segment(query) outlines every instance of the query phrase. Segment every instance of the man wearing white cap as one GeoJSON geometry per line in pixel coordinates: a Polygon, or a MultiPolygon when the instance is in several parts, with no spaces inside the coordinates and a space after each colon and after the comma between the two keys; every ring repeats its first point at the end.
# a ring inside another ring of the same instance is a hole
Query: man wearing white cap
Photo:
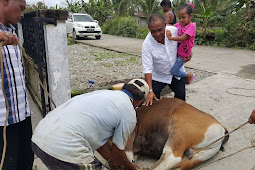
{"type": "Polygon", "coordinates": [[[148,84],[143,79],[134,79],[124,85],[121,90],[100,90],[74,97],[51,112],[39,123],[34,132],[32,139],[32,147],[34,152],[44,163],[49,169],[85,169],[92,166],[94,170],[100,168],[101,164],[94,158],[94,151],[97,150],[109,163],[110,168],[116,168],[135,169],[134,164],[129,162],[124,151],[128,138],[134,129],[136,124],[136,115],[135,108],[142,104],[148,94],[149,90],[148,84]],[[112,147],[108,148],[106,144],[110,137],[112,137],[112,147]]]}

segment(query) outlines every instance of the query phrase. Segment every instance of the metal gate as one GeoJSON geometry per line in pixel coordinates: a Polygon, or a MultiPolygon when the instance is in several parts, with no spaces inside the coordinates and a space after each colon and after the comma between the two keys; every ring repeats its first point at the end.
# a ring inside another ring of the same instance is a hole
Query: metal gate
{"type": "MultiPolygon", "coordinates": [[[[32,12],[30,13],[26,13],[22,21],[21,22],[22,26],[24,43],[23,45],[25,49],[27,54],[32,58],[37,68],[40,79],[48,91],[49,91],[48,77],[47,69],[46,54],[45,46],[44,33],[44,29],[43,25],[44,23],[57,25],[56,24],[56,20],[53,18],[40,18],[36,17],[36,12],[32,12]]],[[[45,116],[47,112],[51,110],[50,101],[49,97],[46,95],[42,87],[40,87],[40,94],[42,110],[43,116],[45,116]]]]}

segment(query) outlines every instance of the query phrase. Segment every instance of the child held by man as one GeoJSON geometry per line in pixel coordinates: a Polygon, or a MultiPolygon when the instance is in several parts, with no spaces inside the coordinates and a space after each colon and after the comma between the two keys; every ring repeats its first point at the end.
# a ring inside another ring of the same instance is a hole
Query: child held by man
{"type": "Polygon", "coordinates": [[[178,36],[173,38],[170,30],[166,30],[166,35],[169,40],[179,41],[178,42],[177,58],[175,63],[171,70],[171,74],[177,77],[186,77],[187,79],[187,84],[191,84],[195,78],[195,74],[193,73],[186,73],[182,71],[180,71],[180,69],[188,58],[188,57],[192,55],[192,48],[194,45],[195,36],[196,32],[196,23],[192,22],[191,21],[191,20],[193,16],[193,10],[194,7],[191,3],[183,5],[178,9],[178,14],[179,22],[174,25],[178,28],[178,36]]]}

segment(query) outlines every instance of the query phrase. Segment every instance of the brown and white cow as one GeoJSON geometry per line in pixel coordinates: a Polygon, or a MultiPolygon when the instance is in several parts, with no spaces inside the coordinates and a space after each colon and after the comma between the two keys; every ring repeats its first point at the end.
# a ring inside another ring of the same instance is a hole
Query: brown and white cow
{"type": "Polygon", "coordinates": [[[133,154],[147,155],[159,159],[152,167],[152,169],[164,170],[173,168],[188,169],[214,156],[220,149],[222,145],[227,142],[228,136],[212,145],[207,149],[195,154],[190,160],[184,157],[195,152],[194,151],[207,146],[227,133],[227,130],[212,116],[199,110],[183,101],[175,98],[163,98],[158,101],[154,101],[153,106],[143,106],[137,109],[137,124],[133,134],[129,138],[126,148],[126,153],[129,160],[133,160],[133,154]]]}

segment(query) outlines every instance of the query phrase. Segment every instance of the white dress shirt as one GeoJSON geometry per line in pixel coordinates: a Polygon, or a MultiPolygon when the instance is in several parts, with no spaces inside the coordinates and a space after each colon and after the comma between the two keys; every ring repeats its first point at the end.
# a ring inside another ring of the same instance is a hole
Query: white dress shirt
{"type": "MultiPolygon", "coordinates": [[[[143,72],[144,74],[148,73],[152,73],[152,80],[153,80],[164,83],[171,84],[172,79],[172,75],[170,71],[176,60],[177,56],[177,41],[170,41],[165,35],[165,44],[158,43],[151,34],[152,33],[149,33],[144,41],[142,49],[142,54],[143,72]]],[[[178,29],[174,26],[166,26],[166,31],[168,28],[171,32],[173,37],[176,37],[178,34],[178,29]]],[[[185,71],[184,66],[182,66],[181,71],[185,71]]],[[[180,79],[180,76],[175,78],[180,79]]]]}

